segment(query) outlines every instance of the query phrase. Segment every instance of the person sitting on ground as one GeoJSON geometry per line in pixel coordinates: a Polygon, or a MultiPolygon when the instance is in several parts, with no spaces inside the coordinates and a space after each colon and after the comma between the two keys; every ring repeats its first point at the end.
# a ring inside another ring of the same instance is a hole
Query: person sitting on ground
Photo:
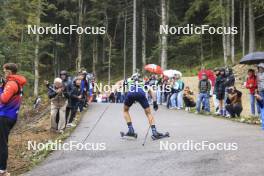
{"type": "Polygon", "coordinates": [[[189,111],[190,111],[192,107],[195,107],[196,105],[195,100],[194,102],[193,92],[191,91],[189,86],[186,86],[183,93],[183,98],[185,105],[186,109],[184,110],[189,111]]]}
{"type": "Polygon", "coordinates": [[[240,115],[243,109],[242,104],[242,92],[240,92],[240,91],[236,89],[237,88],[233,86],[228,89],[228,96],[226,102],[226,107],[225,107],[229,114],[225,117],[230,117],[234,118],[237,117],[235,116],[240,117],[240,115]]]}
{"type": "Polygon", "coordinates": [[[50,100],[51,98],[51,131],[56,131],[60,133],[63,133],[66,125],[66,120],[65,116],[66,112],[67,100],[69,96],[66,89],[65,88],[61,79],[62,78],[55,78],[54,81],[54,85],[48,87],[48,96],[50,100]],[[59,112],[59,117],[58,124],[57,126],[56,119],[57,115],[59,112]]]}
{"type": "Polygon", "coordinates": [[[196,109],[196,113],[200,113],[201,104],[204,103],[204,110],[206,113],[210,113],[210,104],[209,100],[210,96],[211,86],[210,81],[209,81],[207,76],[206,73],[204,73],[202,74],[202,78],[199,82],[199,87],[198,85],[199,92],[197,100],[196,109]]]}
{"type": "Polygon", "coordinates": [[[13,63],[8,63],[3,65],[4,78],[0,79],[0,176],[7,176],[11,175],[7,172],[8,149],[8,138],[11,130],[14,126],[16,123],[20,107],[22,101],[22,97],[21,97],[23,92],[22,89],[25,84],[26,84],[26,78],[22,76],[17,74],[17,65],[13,63]]]}
{"type": "MultiPolygon", "coordinates": [[[[246,82],[246,86],[245,86],[248,90],[249,88],[250,102],[251,108],[251,112],[252,116],[255,116],[255,109],[256,103],[255,98],[255,94],[257,90],[257,78],[255,74],[255,71],[253,69],[249,69],[248,72],[248,76],[246,82]]],[[[257,105],[258,114],[260,114],[259,108],[257,105]]]]}

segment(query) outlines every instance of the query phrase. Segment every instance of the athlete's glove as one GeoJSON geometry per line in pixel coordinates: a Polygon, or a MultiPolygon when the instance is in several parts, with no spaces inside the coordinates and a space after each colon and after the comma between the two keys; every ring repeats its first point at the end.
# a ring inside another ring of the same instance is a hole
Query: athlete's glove
{"type": "Polygon", "coordinates": [[[158,105],[156,101],[154,101],[153,104],[153,108],[156,112],[158,109],[158,105]]]}

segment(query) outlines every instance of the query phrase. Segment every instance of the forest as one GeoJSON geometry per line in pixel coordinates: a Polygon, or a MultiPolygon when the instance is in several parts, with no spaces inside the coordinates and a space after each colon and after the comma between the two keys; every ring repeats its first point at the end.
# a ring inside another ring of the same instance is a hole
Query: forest
{"type": "Polygon", "coordinates": [[[163,69],[177,69],[188,75],[196,74],[200,68],[212,68],[216,66],[233,66],[244,55],[251,52],[264,50],[264,0],[137,0],[0,0],[0,66],[9,61],[18,63],[22,74],[26,76],[29,82],[27,88],[32,95],[38,96],[43,79],[52,79],[62,70],[67,70],[73,74],[84,68],[89,72],[95,73],[97,79],[109,83],[125,78],[138,70],[142,71],[145,64],[152,63],[161,65],[163,69]],[[237,27],[239,33],[218,35],[205,34],[175,35],[160,33],[160,26],[186,26],[188,23],[196,26],[207,25],[217,27],[237,27]],[[80,34],[76,32],[69,34],[34,34],[28,32],[28,25],[40,27],[68,26],[73,25],[90,28],[90,34],[80,34]]]}

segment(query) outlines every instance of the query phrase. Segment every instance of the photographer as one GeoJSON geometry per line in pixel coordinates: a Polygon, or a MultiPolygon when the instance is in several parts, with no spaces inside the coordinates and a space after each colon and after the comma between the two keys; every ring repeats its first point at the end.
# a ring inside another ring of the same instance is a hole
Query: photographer
{"type": "Polygon", "coordinates": [[[10,175],[6,170],[7,169],[8,149],[8,137],[11,130],[15,124],[16,123],[18,114],[22,99],[21,94],[22,96],[22,89],[26,81],[25,77],[16,74],[17,72],[17,65],[13,63],[6,63],[8,64],[4,64],[3,68],[5,80],[2,77],[0,84],[0,174],[1,176],[5,176],[10,175]]]}
{"type": "Polygon", "coordinates": [[[80,77],[78,77],[73,81],[73,85],[69,96],[69,101],[68,106],[72,108],[71,109],[70,117],[67,123],[67,127],[74,127],[77,125],[73,124],[73,121],[76,116],[76,114],[78,110],[78,108],[82,109],[82,107],[81,107],[84,101],[80,86],[82,81],[80,77]]]}
{"type": "Polygon", "coordinates": [[[66,120],[65,116],[66,112],[67,100],[69,96],[66,89],[65,88],[61,79],[59,78],[55,78],[54,83],[54,85],[48,87],[48,95],[50,100],[51,98],[51,131],[55,131],[58,130],[58,132],[63,133],[66,125],[66,120]],[[58,124],[57,126],[56,119],[57,115],[59,112],[59,119],[58,124]]]}
{"type": "MultiPolygon", "coordinates": [[[[65,70],[62,70],[60,73],[60,77],[67,93],[68,94],[70,94],[73,84],[72,86],[72,81],[68,74],[69,73],[65,70]]],[[[68,102],[68,103],[66,107],[66,113],[65,117],[66,119],[66,123],[67,123],[72,110],[71,106],[69,105],[71,104],[70,101],[71,101],[69,97],[68,102]]]]}
{"type": "Polygon", "coordinates": [[[236,89],[237,88],[233,86],[229,88],[228,87],[227,92],[228,94],[226,102],[227,106],[226,104],[226,109],[230,115],[226,116],[229,117],[231,116],[232,118],[239,117],[240,117],[240,115],[243,109],[242,107],[242,103],[241,99],[242,95],[242,91],[241,93],[240,91],[236,89]]]}

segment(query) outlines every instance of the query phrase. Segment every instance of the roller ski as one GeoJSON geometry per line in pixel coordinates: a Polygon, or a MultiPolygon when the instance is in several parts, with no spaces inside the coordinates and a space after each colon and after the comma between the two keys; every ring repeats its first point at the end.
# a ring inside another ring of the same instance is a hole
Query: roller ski
{"type": "Polygon", "coordinates": [[[154,132],[156,133],[152,133],[154,134],[150,137],[154,140],[158,140],[164,138],[170,137],[170,136],[168,132],[164,133],[154,132]]]}
{"type": "Polygon", "coordinates": [[[137,139],[137,135],[138,137],[137,133],[131,132],[123,133],[125,132],[120,132],[120,134],[122,138],[126,137],[130,137],[136,139],[137,139]]]}

